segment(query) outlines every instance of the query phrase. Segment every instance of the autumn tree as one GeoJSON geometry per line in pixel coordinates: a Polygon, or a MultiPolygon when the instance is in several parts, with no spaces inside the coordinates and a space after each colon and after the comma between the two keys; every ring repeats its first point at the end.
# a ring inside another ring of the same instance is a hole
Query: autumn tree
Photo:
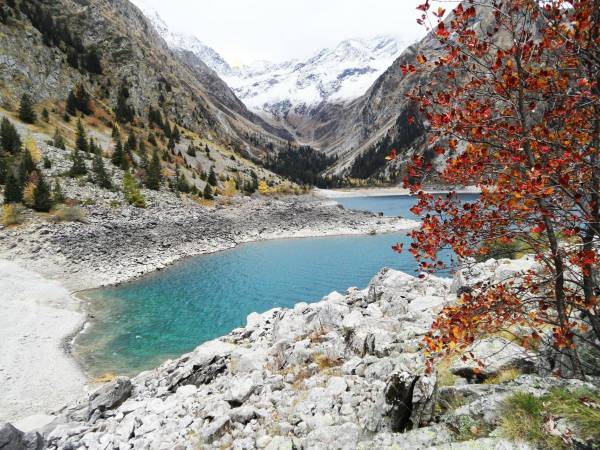
{"type": "Polygon", "coordinates": [[[494,243],[519,243],[535,257],[536,266],[517,278],[475,286],[472,292],[462,295],[457,304],[446,307],[435,321],[426,341],[431,356],[443,354],[455,347],[464,348],[480,336],[518,325],[529,331],[523,342],[536,348],[540,340],[548,341],[558,355],[555,372],[582,377],[598,368],[586,361],[584,348],[600,351],[600,308],[597,301],[600,227],[599,203],[600,181],[600,106],[599,95],[600,69],[600,0],[508,0],[501,2],[461,2],[444,21],[445,11],[429,0],[417,8],[424,12],[419,22],[431,28],[430,38],[437,40],[443,51],[437,56],[417,53],[414,63],[401,66],[404,75],[422,78],[408,97],[419,107],[419,112],[430,125],[430,146],[446,161],[439,173],[419,155],[414,156],[406,183],[419,198],[413,212],[424,215],[420,228],[412,232],[411,250],[425,272],[444,266],[439,257],[442,248],[451,248],[465,266],[471,258],[489,255],[494,243]],[[435,176],[449,185],[476,185],[482,190],[479,200],[464,202],[454,193],[439,197],[423,192],[421,186],[428,176],[435,176]]]}

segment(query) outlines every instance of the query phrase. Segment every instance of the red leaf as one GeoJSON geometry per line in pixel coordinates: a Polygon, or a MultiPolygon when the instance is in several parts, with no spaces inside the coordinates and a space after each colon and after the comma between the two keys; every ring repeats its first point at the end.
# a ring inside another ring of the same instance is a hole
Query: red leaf
{"type": "Polygon", "coordinates": [[[388,161],[395,160],[397,157],[397,151],[396,149],[392,149],[390,155],[388,156],[386,156],[386,160],[390,160],[388,161]]]}
{"type": "Polygon", "coordinates": [[[436,33],[438,35],[437,36],[443,39],[447,39],[449,36],[449,32],[447,31],[443,22],[442,22],[438,25],[436,33]]]}
{"type": "Polygon", "coordinates": [[[392,246],[393,251],[397,252],[398,253],[402,253],[403,249],[403,243],[396,243],[396,244],[392,246]]]}
{"type": "Polygon", "coordinates": [[[426,11],[430,8],[429,1],[430,0],[426,0],[426,2],[416,7],[417,10],[426,11]]]}

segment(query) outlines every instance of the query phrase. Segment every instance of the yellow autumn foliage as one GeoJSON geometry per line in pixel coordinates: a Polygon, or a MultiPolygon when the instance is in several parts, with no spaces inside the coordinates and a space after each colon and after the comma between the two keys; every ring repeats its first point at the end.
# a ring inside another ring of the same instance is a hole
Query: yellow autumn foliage
{"type": "Polygon", "coordinates": [[[261,180],[260,180],[258,185],[258,189],[259,193],[264,195],[268,193],[269,191],[269,187],[266,182],[267,181],[261,180]]]}
{"type": "Polygon", "coordinates": [[[34,162],[37,164],[38,163],[42,160],[42,156],[40,151],[35,141],[31,135],[29,134],[25,139],[24,146],[25,150],[26,148],[30,153],[34,162]]]}

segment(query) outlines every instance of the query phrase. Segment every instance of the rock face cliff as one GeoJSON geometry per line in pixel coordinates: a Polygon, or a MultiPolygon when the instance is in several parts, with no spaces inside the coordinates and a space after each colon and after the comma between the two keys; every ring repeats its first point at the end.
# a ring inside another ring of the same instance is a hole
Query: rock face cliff
{"type": "Polygon", "coordinates": [[[125,83],[129,90],[128,101],[140,117],[147,117],[149,107],[160,108],[169,119],[190,130],[210,136],[224,143],[260,156],[265,148],[258,149],[247,137],[259,134],[265,141],[277,143],[290,136],[284,130],[269,126],[245,107],[211,69],[202,64],[190,64],[189,60],[172,52],[141,11],[127,0],[56,0],[23,0],[24,7],[3,5],[0,26],[0,103],[9,109],[15,107],[20,96],[25,92],[30,94],[35,102],[48,102],[56,104],[67,99],[68,92],[80,82],[109,110],[116,107],[119,86],[125,83]]]}
{"type": "Polygon", "coordinates": [[[503,337],[486,338],[469,349],[486,365],[482,371],[476,362],[458,360],[450,367],[452,382],[424,372],[424,359],[418,348],[438,309],[455,300],[455,291],[480,281],[517,276],[536,263],[529,258],[521,261],[493,260],[475,266],[451,280],[433,277],[417,278],[394,270],[382,269],[365,289],[350,288],[345,294],[334,292],[317,303],[299,303],[292,309],[276,309],[248,316],[246,325],[217,340],[206,343],[190,353],[131,379],[119,377],[78,403],[64,408],[43,431],[46,444],[50,449],[148,448],[207,449],[231,448],[240,449],[382,449],[396,446],[405,449],[530,449],[526,443],[513,444],[502,437],[502,417],[506,398],[521,391],[538,397],[558,386],[569,391],[584,387],[595,391],[593,384],[539,376],[545,372],[544,362],[528,351],[503,337]],[[508,368],[522,374],[510,380],[480,384],[482,380],[490,381],[508,368]]]}

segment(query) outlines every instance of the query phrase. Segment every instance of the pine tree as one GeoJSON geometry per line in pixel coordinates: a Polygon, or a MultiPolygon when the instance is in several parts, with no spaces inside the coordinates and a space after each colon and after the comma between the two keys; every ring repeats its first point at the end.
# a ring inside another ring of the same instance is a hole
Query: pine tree
{"type": "Polygon", "coordinates": [[[90,151],[88,144],[86,133],[81,119],[79,119],[77,125],[76,148],[81,151],[86,153],[90,151]]]}
{"type": "Polygon", "coordinates": [[[125,157],[123,147],[120,138],[117,137],[111,159],[112,162],[115,166],[120,167],[124,158],[125,157]]]}
{"type": "Polygon", "coordinates": [[[22,186],[23,186],[31,174],[33,172],[37,169],[36,165],[29,150],[25,148],[21,154],[18,176],[19,174],[19,180],[22,186]]]}
{"type": "Polygon", "coordinates": [[[137,143],[137,139],[134,132],[132,130],[128,137],[128,139],[126,145],[128,150],[131,151],[137,151],[138,144],[137,143]]]}
{"type": "Polygon", "coordinates": [[[178,143],[180,142],[181,137],[179,129],[176,124],[173,129],[172,136],[175,142],[178,143]]]}
{"type": "Polygon", "coordinates": [[[132,122],[134,117],[134,112],[132,107],[128,104],[129,92],[125,80],[123,80],[119,89],[117,97],[117,105],[115,109],[115,113],[118,121],[122,123],[132,122]]]}
{"type": "Polygon", "coordinates": [[[207,183],[205,186],[203,194],[204,199],[208,200],[212,200],[214,198],[212,189],[210,185],[210,184],[207,183]]]}
{"type": "Polygon", "coordinates": [[[188,146],[187,153],[188,155],[192,157],[196,157],[196,150],[192,143],[188,146]]]}
{"type": "Polygon", "coordinates": [[[80,176],[87,175],[87,169],[84,160],[78,148],[75,148],[72,153],[71,157],[73,164],[69,172],[69,176],[74,178],[80,176]]]}
{"type": "Polygon", "coordinates": [[[172,136],[171,136],[167,145],[167,147],[172,153],[174,150],[176,145],[175,140],[172,136]]]}
{"type": "Polygon", "coordinates": [[[33,204],[33,209],[40,212],[49,212],[52,207],[52,201],[49,187],[44,178],[41,174],[38,178],[37,184],[34,191],[33,204]]]}
{"type": "Polygon", "coordinates": [[[1,154],[0,155],[0,185],[5,184],[7,175],[8,175],[9,166],[8,159],[1,154]]]}
{"type": "Polygon", "coordinates": [[[65,142],[63,137],[57,128],[53,137],[53,146],[64,150],[66,149],[65,142]]]}
{"type": "Polygon", "coordinates": [[[159,155],[156,147],[153,151],[151,160],[148,167],[146,179],[146,185],[149,189],[158,190],[160,189],[161,177],[161,167],[159,155]]]}
{"type": "Polygon", "coordinates": [[[88,51],[85,57],[84,64],[87,71],[94,74],[102,74],[102,68],[99,56],[96,49],[92,48],[92,49],[88,51]]]}
{"type": "Polygon", "coordinates": [[[73,91],[71,90],[67,98],[65,109],[67,114],[74,116],[77,114],[77,101],[73,91]]]}
{"type": "Polygon", "coordinates": [[[4,191],[4,200],[5,204],[14,203],[18,203],[22,202],[23,198],[23,188],[19,178],[15,175],[14,170],[9,170],[6,180],[6,183],[4,191]]]}
{"type": "Polygon", "coordinates": [[[112,185],[110,178],[105,168],[104,163],[101,152],[97,150],[94,156],[92,164],[92,168],[94,173],[94,180],[96,184],[105,189],[111,189],[112,185]]]}
{"type": "Polygon", "coordinates": [[[45,122],[49,122],[49,113],[47,109],[47,108],[44,107],[42,111],[42,117],[45,122]]]}
{"type": "Polygon", "coordinates": [[[216,186],[218,183],[217,178],[214,169],[214,167],[211,167],[208,177],[207,181],[209,185],[216,186]]]}
{"type": "Polygon", "coordinates": [[[58,178],[56,178],[55,181],[53,188],[52,195],[52,200],[54,204],[60,204],[64,203],[65,199],[61,186],[59,182],[58,178]]]}
{"type": "Polygon", "coordinates": [[[19,135],[16,129],[13,125],[8,118],[4,117],[0,124],[0,148],[6,152],[13,154],[17,154],[21,147],[22,143],[19,135]]]}
{"type": "Polygon", "coordinates": [[[24,122],[32,124],[36,122],[37,116],[33,108],[33,104],[28,94],[25,93],[21,98],[19,113],[19,118],[24,122]]]}

